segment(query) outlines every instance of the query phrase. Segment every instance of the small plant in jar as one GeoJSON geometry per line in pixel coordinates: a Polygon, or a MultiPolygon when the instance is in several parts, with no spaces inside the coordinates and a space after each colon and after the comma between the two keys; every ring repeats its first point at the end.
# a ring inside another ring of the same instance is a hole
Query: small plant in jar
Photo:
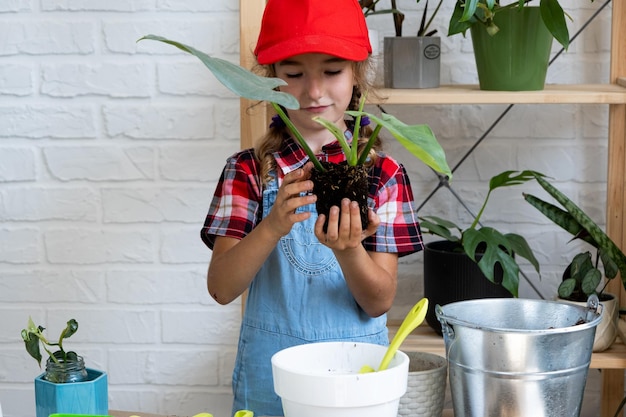
{"type": "Polygon", "coordinates": [[[83,358],[72,351],[66,351],[63,346],[63,341],[75,334],[78,329],[78,322],[74,319],[70,319],[65,327],[62,331],[57,341],[50,341],[44,334],[45,327],[35,325],[31,317],[29,317],[27,328],[21,330],[21,336],[24,341],[26,350],[38,363],[40,367],[43,357],[41,351],[41,347],[49,356],[46,362],[46,373],[44,378],[49,381],[54,383],[75,382],[83,381],[88,377],[83,358]],[[57,351],[50,351],[56,346],[57,351]]]}

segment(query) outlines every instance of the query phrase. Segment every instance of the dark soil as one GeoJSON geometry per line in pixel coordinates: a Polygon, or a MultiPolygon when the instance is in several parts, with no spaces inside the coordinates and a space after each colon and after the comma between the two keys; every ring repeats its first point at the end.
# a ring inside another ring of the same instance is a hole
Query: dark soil
{"type": "Polygon", "coordinates": [[[315,170],[312,171],[311,179],[314,183],[313,192],[317,197],[316,207],[318,214],[324,214],[327,216],[324,226],[324,232],[327,232],[328,216],[329,211],[332,206],[341,207],[341,199],[346,198],[358,202],[360,208],[361,216],[362,229],[366,229],[368,224],[368,210],[367,201],[369,185],[369,175],[366,168],[362,165],[356,166],[350,166],[345,162],[337,164],[322,161],[321,163],[326,169],[325,173],[315,170]]]}

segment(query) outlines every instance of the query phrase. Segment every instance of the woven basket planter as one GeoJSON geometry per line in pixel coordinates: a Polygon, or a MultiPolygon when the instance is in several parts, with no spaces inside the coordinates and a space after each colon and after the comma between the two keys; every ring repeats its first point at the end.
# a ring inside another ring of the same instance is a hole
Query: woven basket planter
{"type": "Polygon", "coordinates": [[[447,376],[447,359],[438,355],[422,352],[406,352],[410,359],[408,380],[406,393],[400,400],[398,415],[400,417],[441,417],[443,410],[445,395],[447,376]]]}

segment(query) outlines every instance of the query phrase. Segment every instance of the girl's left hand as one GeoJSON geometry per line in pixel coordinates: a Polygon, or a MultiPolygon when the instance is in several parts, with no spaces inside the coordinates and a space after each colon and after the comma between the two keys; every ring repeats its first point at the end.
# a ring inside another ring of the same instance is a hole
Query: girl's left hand
{"type": "Polygon", "coordinates": [[[367,229],[362,230],[360,212],[358,203],[345,198],[341,203],[341,208],[334,206],[330,209],[328,221],[327,232],[323,233],[323,227],[326,216],[323,214],[319,215],[315,225],[315,234],[321,243],[332,249],[339,250],[351,249],[359,246],[364,238],[374,235],[380,223],[380,217],[370,209],[369,212],[369,221],[367,229]]]}

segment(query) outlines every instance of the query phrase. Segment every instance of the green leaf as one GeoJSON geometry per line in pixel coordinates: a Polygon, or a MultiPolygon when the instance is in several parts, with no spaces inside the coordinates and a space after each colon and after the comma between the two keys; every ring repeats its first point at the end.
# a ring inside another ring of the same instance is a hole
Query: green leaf
{"type": "Polygon", "coordinates": [[[540,12],[544,23],[557,41],[566,49],[569,47],[569,34],[565,19],[565,15],[563,10],[558,1],[559,0],[540,0],[540,12]]]}
{"type": "Polygon", "coordinates": [[[461,229],[455,224],[447,220],[434,216],[425,216],[419,218],[422,231],[424,233],[434,234],[452,242],[460,242],[461,238],[453,233],[450,229],[456,229],[456,230],[460,236],[461,229]]]}
{"type": "Polygon", "coordinates": [[[383,125],[409,152],[435,171],[452,178],[452,173],[447,163],[444,150],[436,139],[434,134],[429,126],[425,125],[407,125],[391,115],[383,113],[380,118],[373,114],[362,112],[349,111],[345,113],[356,116],[360,113],[367,116],[378,124],[383,125]]]}
{"type": "Polygon", "coordinates": [[[482,272],[490,281],[495,283],[494,269],[497,262],[501,265],[503,272],[503,277],[502,286],[508,290],[514,297],[518,297],[519,277],[519,268],[512,254],[511,244],[507,238],[495,229],[488,227],[483,227],[480,229],[468,229],[464,232],[462,237],[464,250],[467,255],[476,262],[476,251],[481,243],[485,243],[485,251],[482,257],[477,263],[482,272]]]}
{"type": "Polygon", "coordinates": [[[532,194],[523,194],[524,199],[543,214],[554,223],[574,236],[579,235],[584,228],[578,223],[570,213],[553,204],[540,199],[532,194]]]}
{"type": "Polygon", "coordinates": [[[620,249],[589,216],[566,196],[553,186],[546,180],[542,177],[536,177],[538,183],[570,213],[573,217],[589,234],[598,245],[598,249],[613,260],[617,266],[620,272],[623,286],[626,288],[626,256],[620,249]]]}
{"type": "Polygon", "coordinates": [[[275,103],[271,103],[271,104],[278,115],[292,133],[294,137],[299,144],[303,149],[316,169],[321,172],[325,172],[325,168],[321,164],[317,158],[315,154],[309,146],[304,138],[289,118],[284,111],[279,105],[275,103]]]}
{"type": "Polygon", "coordinates": [[[39,340],[37,334],[31,332],[25,329],[21,330],[21,336],[25,343],[25,347],[30,356],[34,358],[38,363],[41,368],[41,364],[42,356],[40,351],[39,340]]]}
{"type": "Polygon", "coordinates": [[[576,282],[574,279],[570,278],[562,281],[558,288],[558,293],[559,297],[563,298],[567,298],[570,297],[574,290],[576,286],[576,282]]]}
{"type": "Polygon", "coordinates": [[[510,233],[504,235],[509,242],[510,246],[515,254],[529,261],[533,266],[535,270],[539,273],[540,269],[539,261],[535,257],[533,252],[528,243],[522,236],[517,234],[510,233]]]}
{"type": "Polygon", "coordinates": [[[604,268],[604,275],[609,279],[615,278],[619,270],[616,264],[610,256],[603,251],[599,250],[599,254],[604,268]]]}
{"type": "Polygon", "coordinates": [[[465,36],[466,31],[476,22],[475,16],[471,16],[469,20],[461,20],[463,16],[465,8],[463,7],[461,2],[457,1],[455,8],[449,22],[448,29],[448,37],[456,34],[461,33],[465,36]]]}
{"type": "Polygon", "coordinates": [[[522,171],[515,175],[514,175],[517,171],[508,170],[501,173],[492,177],[489,182],[489,190],[492,191],[498,188],[522,184],[534,179],[538,176],[543,177],[546,175],[535,171],[530,170],[526,170],[522,171]]]}
{"type": "Polygon", "coordinates": [[[586,295],[590,295],[595,293],[597,288],[601,281],[602,275],[600,271],[595,268],[591,268],[593,269],[588,270],[582,279],[581,288],[586,295]]]}
{"type": "Polygon", "coordinates": [[[592,261],[590,252],[586,252],[577,254],[573,259],[570,265],[570,276],[580,283],[584,275],[590,270],[594,268],[592,261]]]}
{"type": "Polygon", "coordinates": [[[172,45],[183,51],[193,55],[200,59],[204,64],[224,86],[237,95],[243,97],[254,100],[273,102],[283,106],[289,109],[299,109],[299,104],[296,98],[289,94],[281,92],[275,90],[275,88],[287,84],[282,80],[278,78],[261,77],[240,66],[218,58],[212,57],[190,46],[155,35],[146,35],[138,40],[152,40],[161,42],[172,45]]]}
{"type": "Polygon", "coordinates": [[[75,334],[78,329],[78,324],[76,320],[74,319],[70,319],[67,323],[66,327],[61,333],[59,340],[66,339],[70,337],[74,334],[75,334]]]}
{"type": "Polygon", "coordinates": [[[344,136],[344,132],[340,129],[332,122],[325,119],[321,117],[314,117],[313,120],[318,123],[325,127],[329,132],[331,132],[340,144],[345,155],[348,165],[352,166],[356,165],[357,161],[357,157],[356,153],[353,153],[351,148],[344,136]]]}
{"type": "MultiPolygon", "coordinates": [[[[458,20],[462,21],[466,21],[470,20],[473,16],[475,12],[479,2],[479,0],[468,0],[464,2],[464,7],[460,7],[462,8],[462,15],[460,19],[458,20]]],[[[456,3],[459,4],[459,2],[456,3]]]]}

